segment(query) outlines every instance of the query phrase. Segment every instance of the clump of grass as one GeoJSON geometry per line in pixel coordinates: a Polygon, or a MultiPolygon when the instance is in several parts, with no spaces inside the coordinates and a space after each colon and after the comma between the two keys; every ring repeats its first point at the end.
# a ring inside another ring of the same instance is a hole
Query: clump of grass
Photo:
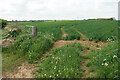
{"type": "Polygon", "coordinates": [[[99,48],[99,45],[97,43],[96,47],[99,48]]]}
{"type": "Polygon", "coordinates": [[[85,37],[83,40],[84,41],[86,41],[85,37]]]}
{"type": "Polygon", "coordinates": [[[85,65],[88,67],[89,67],[93,64],[89,62],[85,65]]]}
{"type": "Polygon", "coordinates": [[[68,40],[74,40],[75,39],[80,40],[80,35],[74,34],[70,34],[68,35],[63,39],[68,40]]]}
{"type": "Polygon", "coordinates": [[[90,36],[89,41],[93,41],[93,38],[91,37],[90,36]]]}
{"type": "Polygon", "coordinates": [[[88,46],[84,48],[88,49],[86,50],[90,50],[90,48],[88,46]]]}

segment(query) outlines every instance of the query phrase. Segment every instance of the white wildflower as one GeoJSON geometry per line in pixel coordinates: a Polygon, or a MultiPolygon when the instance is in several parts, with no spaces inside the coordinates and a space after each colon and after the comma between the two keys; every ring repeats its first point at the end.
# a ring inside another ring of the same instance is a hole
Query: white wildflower
{"type": "Polygon", "coordinates": [[[106,59],[102,60],[105,61],[106,61],[106,59]]]}
{"type": "Polygon", "coordinates": [[[68,71],[68,68],[67,69],[68,71]]]}
{"type": "Polygon", "coordinates": [[[52,77],[50,74],[50,79],[52,77]]]}
{"type": "Polygon", "coordinates": [[[114,54],[113,58],[117,58],[116,54],[115,56],[114,54]]]}
{"type": "Polygon", "coordinates": [[[56,66],[53,68],[56,69],[56,66]]]}
{"type": "Polygon", "coordinates": [[[58,77],[58,74],[57,75],[58,77]]]}
{"type": "Polygon", "coordinates": [[[60,70],[57,71],[60,72],[60,70]]]}
{"type": "Polygon", "coordinates": [[[107,62],[106,64],[105,62],[105,66],[108,66],[107,62]]]}
{"type": "Polygon", "coordinates": [[[104,65],[104,63],[101,64],[104,65]]]}
{"type": "Polygon", "coordinates": [[[44,74],[45,76],[47,75],[45,74],[44,74]]]}

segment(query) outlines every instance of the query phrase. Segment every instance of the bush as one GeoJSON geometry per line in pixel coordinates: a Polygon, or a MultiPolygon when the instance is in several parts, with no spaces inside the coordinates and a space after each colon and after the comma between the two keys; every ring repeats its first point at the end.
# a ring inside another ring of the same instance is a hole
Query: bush
{"type": "Polygon", "coordinates": [[[6,38],[12,37],[10,38],[17,37],[21,31],[20,29],[14,28],[12,29],[8,32],[9,33],[3,34],[3,38],[5,39],[6,38]]]}
{"type": "MultiPolygon", "coordinates": [[[[0,19],[0,21],[2,24],[2,27],[0,28],[4,28],[7,24],[7,21],[3,19],[0,19]]],[[[1,24],[0,24],[0,25],[1,25],[1,24]]]]}
{"type": "Polygon", "coordinates": [[[4,39],[9,38],[14,38],[18,36],[23,30],[23,28],[16,23],[8,25],[7,25],[6,29],[5,27],[6,33],[2,34],[2,38],[4,39]]]}

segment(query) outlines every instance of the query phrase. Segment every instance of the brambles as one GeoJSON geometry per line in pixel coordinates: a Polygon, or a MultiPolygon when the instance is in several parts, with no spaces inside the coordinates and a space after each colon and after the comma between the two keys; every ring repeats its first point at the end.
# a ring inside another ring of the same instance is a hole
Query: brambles
{"type": "Polygon", "coordinates": [[[4,34],[3,32],[2,37],[3,39],[10,38],[15,38],[22,32],[23,28],[16,23],[11,24],[7,25],[4,29],[4,34]]]}
{"type": "Polygon", "coordinates": [[[14,28],[7,33],[3,35],[3,39],[8,38],[18,37],[16,36],[20,34],[19,33],[22,31],[16,28],[14,28]]]}

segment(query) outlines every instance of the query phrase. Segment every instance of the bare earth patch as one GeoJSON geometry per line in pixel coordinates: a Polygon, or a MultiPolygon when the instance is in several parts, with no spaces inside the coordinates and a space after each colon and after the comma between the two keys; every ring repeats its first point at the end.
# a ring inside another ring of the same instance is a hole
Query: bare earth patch
{"type": "Polygon", "coordinates": [[[1,42],[3,47],[4,47],[8,46],[12,44],[14,40],[10,39],[2,39],[4,40],[0,40],[0,42],[1,42]]]}
{"type": "Polygon", "coordinates": [[[61,27],[61,30],[63,34],[62,37],[66,37],[68,35],[63,29],[63,27],[61,27]]]}
{"type": "Polygon", "coordinates": [[[38,69],[34,66],[36,65],[34,64],[23,63],[22,66],[18,67],[18,71],[15,72],[17,73],[12,74],[14,73],[10,73],[6,74],[6,77],[9,78],[34,78],[33,74],[31,73],[36,69],[38,69]]]}

